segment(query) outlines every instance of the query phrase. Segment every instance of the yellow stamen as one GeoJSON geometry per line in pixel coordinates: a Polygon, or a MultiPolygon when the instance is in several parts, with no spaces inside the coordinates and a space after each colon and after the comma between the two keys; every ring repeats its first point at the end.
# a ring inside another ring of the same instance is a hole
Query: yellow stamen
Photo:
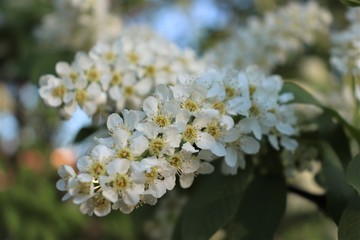
{"type": "Polygon", "coordinates": [[[190,99],[189,99],[185,101],[182,106],[183,108],[189,110],[191,112],[196,112],[199,108],[198,104],[194,101],[190,99]]]}

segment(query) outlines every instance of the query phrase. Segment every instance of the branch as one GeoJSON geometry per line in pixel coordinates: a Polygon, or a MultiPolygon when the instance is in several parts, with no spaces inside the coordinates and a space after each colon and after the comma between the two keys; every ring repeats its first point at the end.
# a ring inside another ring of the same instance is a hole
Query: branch
{"type": "Polygon", "coordinates": [[[326,210],[326,199],[325,195],[316,195],[305,191],[293,186],[288,186],[288,191],[292,193],[294,193],[312,202],[316,205],[317,205],[319,209],[324,210],[326,210]]]}

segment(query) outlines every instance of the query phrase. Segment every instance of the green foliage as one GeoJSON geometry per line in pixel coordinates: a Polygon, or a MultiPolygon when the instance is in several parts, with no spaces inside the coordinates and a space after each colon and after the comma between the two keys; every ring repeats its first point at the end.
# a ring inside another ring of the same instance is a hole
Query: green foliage
{"type": "Polygon", "coordinates": [[[341,124],[335,122],[329,114],[323,113],[314,121],[318,127],[318,132],[316,138],[322,141],[324,141],[330,144],[331,148],[335,151],[343,165],[345,167],[352,158],[351,154],[350,143],[347,135],[344,128],[341,124]]]}
{"type": "Polygon", "coordinates": [[[332,118],[336,119],[338,123],[339,123],[346,129],[347,129],[357,142],[360,143],[360,130],[356,128],[350,124],[335,110],[322,104],[313,96],[300,86],[294,82],[288,81],[284,83],[283,92],[291,92],[293,93],[295,98],[293,101],[295,103],[308,104],[316,106],[321,108],[324,112],[326,114],[331,118],[332,118]]]}
{"type": "Polygon", "coordinates": [[[357,196],[352,198],[344,212],[340,220],[338,234],[339,240],[356,240],[360,239],[360,227],[359,229],[360,223],[360,197],[358,196],[357,196]]]}
{"type": "MultiPolygon", "coordinates": [[[[50,4],[48,1],[40,0],[30,0],[25,2],[15,1],[9,1],[5,0],[0,2],[0,15],[6,20],[4,24],[0,24],[0,42],[6,46],[6,50],[5,53],[0,54],[0,64],[1,76],[9,77],[13,81],[15,75],[17,81],[27,81],[29,77],[33,77],[34,68],[38,70],[38,75],[43,66],[38,64],[38,53],[41,52],[42,48],[34,43],[34,28],[40,23],[42,18],[50,9],[50,4]]],[[[32,82],[37,83],[39,79],[36,79],[32,82]]],[[[49,61],[48,64],[49,64],[54,61],[49,61]]],[[[57,61],[61,60],[57,57],[57,61]]],[[[42,62],[46,64],[46,60],[42,62]]],[[[51,52],[48,49],[47,52],[51,52]]]]}
{"type": "Polygon", "coordinates": [[[3,210],[0,214],[0,238],[23,239],[51,239],[66,238],[72,236],[74,232],[81,228],[86,217],[78,213],[78,209],[70,204],[64,205],[58,200],[57,191],[54,187],[55,183],[49,184],[48,179],[44,175],[41,177],[26,169],[22,169],[17,176],[17,184],[12,186],[10,190],[0,196],[0,203],[3,210]]]}
{"type": "Polygon", "coordinates": [[[310,104],[321,108],[324,112],[315,121],[318,127],[316,135],[310,135],[311,140],[315,143],[317,139],[319,149],[321,153],[320,159],[322,160],[322,169],[320,173],[317,177],[321,184],[326,190],[326,213],[340,226],[339,231],[339,239],[358,239],[358,235],[355,234],[356,230],[350,222],[360,215],[357,206],[360,204],[353,199],[357,198],[355,192],[351,189],[350,185],[358,191],[360,190],[360,162],[359,155],[350,161],[351,157],[350,145],[350,141],[347,133],[355,139],[359,143],[360,137],[360,133],[359,129],[353,126],[343,119],[337,111],[322,104],[314,97],[301,87],[293,82],[286,82],[283,90],[293,92],[295,97],[294,103],[310,104]],[[347,170],[345,175],[345,166],[347,170]]]}
{"type": "Polygon", "coordinates": [[[241,171],[235,176],[224,176],[218,172],[214,174],[203,176],[194,187],[193,192],[188,202],[185,206],[180,217],[177,222],[173,237],[175,239],[195,239],[197,240],[208,239],[218,230],[222,228],[227,230],[229,239],[271,239],[273,236],[285,211],[287,190],[284,175],[279,171],[280,165],[274,163],[280,163],[277,158],[278,156],[274,155],[273,163],[254,166],[247,166],[246,170],[241,171]]]}
{"type": "Polygon", "coordinates": [[[346,172],[346,176],[347,180],[352,187],[360,194],[360,154],[358,154],[352,159],[348,165],[346,172]]]}
{"type": "Polygon", "coordinates": [[[279,175],[266,175],[264,176],[256,176],[247,188],[241,201],[238,210],[235,220],[235,231],[232,236],[232,239],[237,239],[242,240],[251,239],[264,240],[272,238],[285,211],[286,201],[286,190],[285,179],[279,175]]]}
{"type": "Polygon", "coordinates": [[[251,178],[250,167],[246,171],[242,171],[235,176],[224,176],[220,173],[216,173],[202,177],[194,188],[194,192],[191,196],[186,206],[184,207],[182,216],[179,220],[175,233],[174,239],[198,240],[207,239],[211,236],[220,228],[226,225],[235,215],[247,184],[251,178]]]}
{"type": "Polygon", "coordinates": [[[327,210],[329,215],[333,218],[336,223],[338,223],[341,216],[343,210],[345,209],[348,202],[354,194],[353,190],[351,188],[347,182],[345,176],[344,170],[340,161],[338,157],[330,145],[324,142],[319,145],[322,150],[322,154],[323,162],[322,172],[325,183],[327,206],[327,210]]]}
{"type": "Polygon", "coordinates": [[[55,64],[61,60],[64,61],[68,61],[72,58],[72,53],[63,51],[59,51],[46,49],[33,49],[33,52],[29,53],[26,57],[21,64],[23,64],[25,69],[27,69],[29,75],[33,83],[38,83],[39,79],[43,74],[44,72],[51,73],[55,73],[55,64]]]}
{"type": "Polygon", "coordinates": [[[360,230],[359,226],[360,222],[360,199],[359,195],[360,191],[360,154],[357,154],[350,162],[346,170],[346,178],[349,183],[358,193],[352,197],[349,202],[341,217],[339,224],[339,229],[338,234],[339,240],[356,240],[360,238],[360,230]]]}
{"type": "Polygon", "coordinates": [[[79,130],[75,137],[73,141],[74,143],[78,143],[83,141],[89,137],[96,132],[99,128],[94,126],[87,126],[89,127],[84,127],[79,130]]]}
{"type": "Polygon", "coordinates": [[[360,0],[339,0],[345,5],[351,7],[356,7],[360,6],[360,0]]]}
{"type": "Polygon", "coordinates": [[[55,181],[52,181],[49,174],[39,173],[35,173],[27,169],[22,168],[18,173],[16,183],[4,193],[0,193],[0,203],[1,207],[0,218],[0,239],[23,239],[27,240],[38,239],[95,239],[136,239],[133,221],[130,215],[120,215],[116,211],[105,219],[94,218],[81,214],[78,207],[70,202],[65,203],[60,200],[62,194],[55,187],[55,181]]]}

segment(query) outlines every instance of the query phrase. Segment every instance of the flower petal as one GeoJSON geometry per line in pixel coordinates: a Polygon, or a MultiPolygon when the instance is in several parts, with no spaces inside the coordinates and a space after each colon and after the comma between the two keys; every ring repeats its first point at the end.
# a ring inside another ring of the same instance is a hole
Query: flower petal
{"type": "Polygon", "coordinates": [[[120,116],[119,114],[115,113],[114,113],[110,115],[109,116],[107,120],[107,127],[109,130],[109,131],[113,132],[116,128],[120,128],[123,124],[123,120],[120,116]]]}
{"type": "Polygon", "coordinates": [[[226,149],[225,162],[229,167],[235,167],[237,162],[237,152],[234,148],[230,147],[229,147],[226,149]]]}
{"type": "Polygon", "coordinates": [[[117,192],[114,189],[110,188],[105,188],[107,189],[103,189],[102,195],[108,200],[113,203],[117,202],[119,197],[117,192]]]}
{"type": "Polygon", "coordinates": [[[194,180],[194,174],[181,174],[180,179],[180,186],[183,188],[189,188],[192,184],[194,180]]]}
{"type": "Polygon", "coordinates": [[[255,154],[259,151],[260,147],[260,145],[258,141],[252,137],[248,136],[245,136],[240,139],[240,144],[241,150],[248,154],[255,154]]]}
{"type": "Polygon", "coordinates": [[[109,175],[114,175],[118,173],[121,174],[126,174],[131,164],[131,162],[125,159],[115,159],[106,166],[107,171],[109,175]]]}
{"type": "Polygon", "coordinates": [[[214,170],[214,166],[207,162],[203,162],[203,164],[202,162],[197,172],[201,174],[209,174],[213,172],[214,170]]]}
{"type": "Polygon", "coordinates": [[[213,137],[209,134],[205,132],[198,132],[197,135],[198,135],[196,140],[195,142],[196,146],[202,149],[210,149],[215,145],[215,141],[213,137]]]}
{"type": "Polygon", "coordinates": [[[213,145],[210,149],[210,151],[216,155],[217,156],[222,157],[220,156],[224,156],[226,155],[226,151],[224,145],[220,143],[215,141],[215,145],[214,143],[213,145]]]}
{"type": "Polygon", "coordinates": [[[158,110],[158,106],[159,102],[158,101],[155,97],[151,96],[147,98],[143,101],[143,105],[142,107],[144,111],[148,116],[152,116],[157,115],[158,110]]]}

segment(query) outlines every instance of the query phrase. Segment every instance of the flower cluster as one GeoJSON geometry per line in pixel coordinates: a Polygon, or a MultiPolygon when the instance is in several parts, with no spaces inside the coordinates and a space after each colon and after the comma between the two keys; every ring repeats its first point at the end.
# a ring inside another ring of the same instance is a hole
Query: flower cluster
{"type": "Polygon", "coordinates": [[[273,12],[267,12],[262,19],[257,17],[252,17],[248,19],[246,25],[239,28],[233,29],[234,35],[225,41],[220,43],[207,54],[207,58],[209,61],[219,65],[228,65],[240,67],[245,67],[252,64],[260,66],[264,71],[269,72],[279,65],[284,63],[293,55],[299,52],[303,49],[303,45],[308,45],[316,43],[317,36],[327,34],[332,18],[329,12],[321,7],[315,2],[310,2],[303,4],[292,2],[287,5],[273,12]]]}
{"type": "Polygon", "coordinates": [[[182,188],[189,188],[198,174],[210,174],[214,168],[210,162],[217,158],[223,158],[222,171],[226,174],[236,174],[237,170],[245,167],[245,154],[256,154],[260,147],[259,141],[265,136],[276,150],[280,145],[289,150],[294,150],[297,146],[297,142],[291,138],[296,132],[296,120],[293,107],[286,103],[293,98],[291,93],[280,94],[282,79],[277,76],[265,76],[257,67],[253,66],[242,72],[229,69],[217,70],[211,69],[199,76],[182,75],[176,84],[169,86],[162,84],[158,85],[153,96],[146,97],[142,105],[143,111],[130,110],[122,110],[121,114],[113,113],[107,118],[107,126],[111,137],[96,139],[97,144],[88,155],[82,157],[77,161],[78,174],[69,166],[62,166],[59,171],[61,178],[57,185],[59,190],[67,191],[65,199],[72,197],[74,203],[79,204],[82,213],[104,216],[114,209],[119,209],[124,213],[129,213],[137,206],[145,203],[153,204],[169,190],[174,188],[177,175],[182,188]]]}
{"type": "Polygon", "coordinates": [[[136,109],[140,108],[143,99],[147,97],[156,84],[170,84],[176,82],[177,73],[197,74],[203,70],[203,63],[197,60],[193,51],[188,49],[182,50],[175,45],[162,38],[144,27],[133,27],[125,30],[117,40],[110,42],[100,42],[91,49],[89,53],[78,53],[72,63],[60,62],[56,65],[57,76],[51,75],[42,76],[40,80],[40,95],[48,106],[60,108],[60,114],[65,118],[69,118],[79,105],[89,116],[102,111],[108,112],[119,111],[125,107],[136,109]]]}
{"type": "Polygon", "coordinates": [[[120,18],[115,15],[111,14],[109,10],[111,1],[107,0],[96,1],[92,0],[54,0],[54,5],[55,11],[45,16],[42,24],[36,29],[35,34],[39,41],[43,44],[54,46],[61,48],[78,50],[81,49],[87,49],[100,40],[110,40],[115,38],[120,34],[122,25],[120,18]],[[56,41],[56,45],[52,44],[56,41]]]}
{"type": "MultiPolygon", "coordinates": [[[[360,79],[360,7],[349,9],[346,16],[350,24],[348,28],[345,31],[333,34],[332,37],[333,44],[331,60],[332,65],[344,76],[349,74],[360,79]]],[[[360,81],[359,86],[360,88],[360,81]]]]}

